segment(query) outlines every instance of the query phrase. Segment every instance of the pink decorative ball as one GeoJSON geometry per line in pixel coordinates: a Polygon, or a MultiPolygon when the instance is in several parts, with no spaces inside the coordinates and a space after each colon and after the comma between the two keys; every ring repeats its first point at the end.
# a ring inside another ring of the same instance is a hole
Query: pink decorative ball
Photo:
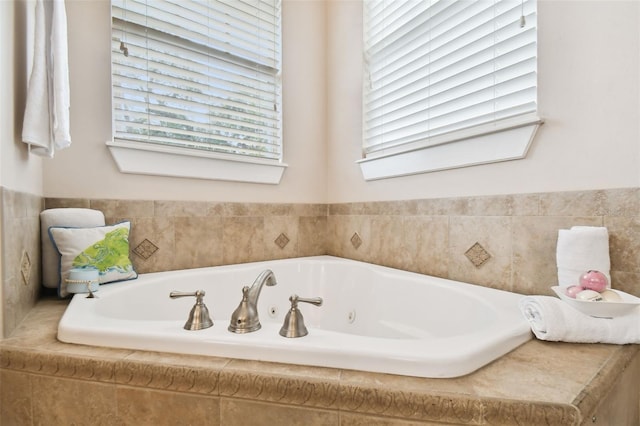
{"type": "Polygon", "coordinates": [[[608,282],[606,275],[599,271],[593,270],[589,270],[581,276],[579,282],[581,287],[599,292],[603,291],[607,288],[608,282]]]}
{"type": "Polygon", "coordinates": [[[574,286],[570,286],[565,289],[565,293],[568,297],[575,298],[578,293],[584,290],[584,288],[580,286],[576,285],[572,285],[574,286]]]}

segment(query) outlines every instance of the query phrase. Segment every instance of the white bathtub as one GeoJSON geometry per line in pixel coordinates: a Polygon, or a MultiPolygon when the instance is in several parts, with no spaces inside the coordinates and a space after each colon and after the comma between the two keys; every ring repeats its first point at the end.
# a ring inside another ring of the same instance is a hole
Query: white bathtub
{"type": "Polygon", "coordinates": [[[530,328],[516,306],[521,295],[329,256],[320,256],[140,275],[137,280],[101,286],[93,300],[80,293],[74,296],[59,324],[58,339],[64,342],[133,349],[194,354],[350,369],[423,377],[455,377],[468,374],[507,353],[531,338],[530,328]],[[227,331],[231,315],[241,301],[243,285],[251,285],[260,272],[267,268],[273,270],[278,282],[277,286],[263,287],[258,306],[262,328],[254,333],[236,334],[227,331]],[[302,297],[323,297],[322,307],[301,303],[299,307],[310,334],[301,338],[281,338],[279,331],[290,305],[288,298],[294,293],[302,297]],[[200,289],[207,291],[204,300],[214,321],[213,327],[197,331],[184,330],[183,326],[194,303],[194,298],[169,299],[170,291],[194,291],[200,289]]]}

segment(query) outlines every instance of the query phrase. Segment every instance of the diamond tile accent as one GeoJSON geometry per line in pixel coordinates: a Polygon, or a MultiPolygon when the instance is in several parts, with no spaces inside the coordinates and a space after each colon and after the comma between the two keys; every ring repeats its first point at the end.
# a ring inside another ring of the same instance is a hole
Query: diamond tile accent
{"type": "Polygon", "coordinates": [[[133,249],[133,252],[144,259],[148,259],[159,249],[157,246],[147,239],[144,239],[138,246],[133,249]]]}
{"type": "Polygon", "coordinates": [[[469,248],[465,253],[465,255],[474,265],[477,268],[481,267],[485,263],[491,258],[491,255],[477,242],[469,248]]]}
{"type": "Polygon", "coordinates": [[[357,249],[361,246],[363,241],[357,232],[356,233],[355,231],[350,240],[354,248],[357,249]]]}
{"type": "Polygon", "coordinates": [[[23,249],[20,266],[21,264],[21,273],[23,281],[23,284],[28,285],[30,277],[31,269],[31,265],[32,265],[30,257],[27,251],[23,249]]]}
{"type": "Polygon", "coordinates": [[[289,243],[290,239],[283,233],[281,233],[274,241],[276,245],[282,249],[289,243]]]}

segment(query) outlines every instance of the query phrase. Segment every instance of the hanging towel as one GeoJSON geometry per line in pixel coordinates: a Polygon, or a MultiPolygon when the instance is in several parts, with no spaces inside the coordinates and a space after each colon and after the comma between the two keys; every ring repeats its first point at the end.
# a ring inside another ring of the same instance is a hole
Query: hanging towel
{"type": "Polygon", "coordinates": [[[558,275],[558,286],[565,287],[578,284],[581,274],[589,270],[598,270],[606,275],[610,286],[611,282],[608,232],[606,227],[575,226],[568,230],[559,230],[558,236],[556,256],[558,275]]]}
{"type": "Polygon", "coordinates": [[[635,309],[626,315],[614,318],[596,318],[584,314],[557,298],[548,296],[526,296],[520,300],[519,307],[524,316],[529,322],[533,332],[538,339],[549,341],[559,341],[579,343],[602,343],[619,344],[640,343],[640,308],[635,309]]]}
{"type": "Polygon", "coordinates": [[[67,24],[64,0],[36,0],[33,42],[33,57],[28,85],[22,136],[23,141],[28,144],[32,153],[53,158],[55,150],[64,149],[71,144],[69,117],[70,98],[68,65],[67,24]]]}

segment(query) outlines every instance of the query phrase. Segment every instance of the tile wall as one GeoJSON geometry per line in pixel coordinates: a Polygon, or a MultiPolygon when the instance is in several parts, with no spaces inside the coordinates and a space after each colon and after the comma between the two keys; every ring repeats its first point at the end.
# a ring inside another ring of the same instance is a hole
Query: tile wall
{"type": "MultiPolygon", "coordinates": [[[[134,266],[141,273],[313,255],[329,254],[462,281],[529,294],[550,294],[549,287],[556,282],[555,251],[558,230],[576,225],[606,226],[609,230],[612,280],[614,287],[640,297],[640,188],[400,201],[329,204],[274,204],[46,198],[44,208],[79,207],[98,209],[104,212],[108,224],[127,219],[132,221],[131,247],[134,266]]],[[[37,216],[43,203],[39,197],[3,190],[3,213],[4,309],[6,337],[37,299],[40,267],[37,216]],[[22,251],[28,252],[31,274],[27,284],[21,284],[22,251]]]]}
{"type": "Polygon", "coordinates": [[[364,203],[329,204],[327,228],[327,253],[334,255],[476,284],[528,294],[552,294],[549,288],[557,282],[555,255],[558,231],[576,225],[607,226],[609,234],[612,286],[640,297],[640,189],[604,190],[496,196],[364,203]]]}
{"type": "Polygon", "coordinates": [[[24,317],[35,304],[40,294],[41,271],[40,262],[40,237],[39,214],[44,205],[44,201],[41,197],[26,193],[0,188],[1,196],[0,214],[2,223],[0,230],[2,243],[2,292],[3,296],[1,312],[3,316],[3,330],[0,330],[0,336],[9,336],[24,317]]]}
{"type": "Polygon", "coordinates": [[[112,200],[64,199],[47,198],[45,202],[46,208],[71,207],[91,208],[103,211],[107,224],[129,219],[133,224],[130,238],[131,258],[137,271],[141,273],[192,268],[266,260],[326,254],[326,239],[327,206],[323,204],[275,204],[112,200]]]}

